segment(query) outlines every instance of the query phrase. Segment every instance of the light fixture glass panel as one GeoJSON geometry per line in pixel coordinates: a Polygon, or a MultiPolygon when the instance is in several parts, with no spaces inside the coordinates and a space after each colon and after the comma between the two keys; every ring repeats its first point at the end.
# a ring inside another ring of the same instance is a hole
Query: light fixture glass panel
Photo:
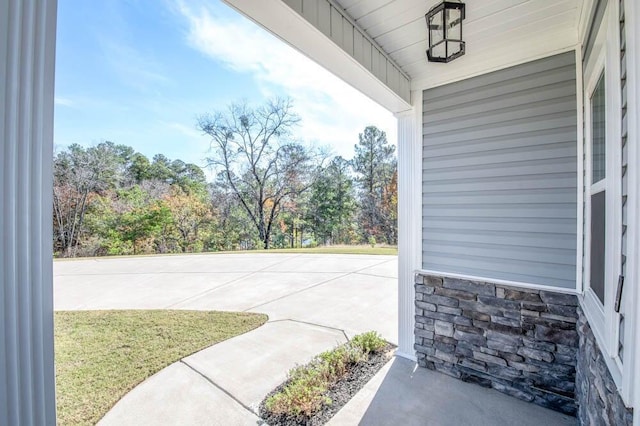
{"type": "Polygon", "coordinates": [[[447,38],[451,39],[460,40],[462,39],[461,13],[461,9],[448,9],[447,12],[448,16],[447,21],[448,30],[447,28],[447,38]]]}
{"type": "Polygon", "coordinates": [[[447,41],[448,47],[448,56],[452,56],[459,53],[462,49],[463,44],[462,42],[452,41],[447,41]]]}
{"type": "Polygon", "coordinates": [[[447,54],[446,49],[447,45],[447,41],[443,41],[438,44],[432,47],[432,54],[434,57],[445,58],[446,58],[447,54]]]}
{"type": "Polygon", "coordinates": [[[444,39],[444,35],[443,18],[444,14],[442,10],[430,18],[429,27],[432,39],[431,40],[432,45],[438,43],[444,39]]]}

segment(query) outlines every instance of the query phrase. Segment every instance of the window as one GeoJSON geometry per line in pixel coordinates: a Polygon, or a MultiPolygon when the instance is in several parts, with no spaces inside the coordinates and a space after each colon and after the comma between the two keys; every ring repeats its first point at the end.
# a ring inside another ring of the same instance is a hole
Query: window
{"type": "Polygon", "coordinates": [[[591,124],[591,172],[590,201],[591,210],[590,231],[590,278],[589,285],[603,306],[605,301],[605,274],[606,244],[605,240],[606,216],[606,118],[605,86],[604,72],[602,72],[591,97],[591,124]]]}
{"type": "Polygon", "coordinates": [[[622,362],[623,349],[620,338],[624,330],[624,324],[615,308],[617,284],[621,271],[622,206],[621,169],[621,122],[622,106],[620,80],[620,60],[619,51],[608,47],[618,45],[609,41],[616,40],[618,26],[615,3],[608,3],[603,20],[597,32],[591,53],[584,64],[584,129],[585,133],[584,188],[585,215],[584,220],[584,264],[583,273],[584,297],[583,304],[585,313],[612,375],[617,384],[622,387],[624,383],[623,372],[625,368],[622,362]]]}

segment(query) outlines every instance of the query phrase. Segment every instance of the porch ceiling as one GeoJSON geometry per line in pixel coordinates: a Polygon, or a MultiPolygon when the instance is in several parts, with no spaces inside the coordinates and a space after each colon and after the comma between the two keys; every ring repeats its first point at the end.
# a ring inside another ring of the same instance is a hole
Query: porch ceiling
{"type": "Polygon", "coordinates": [[[573,49],[583,39],[590,6],[595,0],[466,0],[466,17],[463,27],[463,36],[466,43],[466,54],[449,64],[431,63],[426,61],[427,35],[424,14],[440,0],[223,0],[391,111],[400,112],[409,109],[414,100],[410,98],[410,91],[418,91],[573,49]]]}
{"type": "Polygon", "coordinates": [[[433,6],[442,0],[335,0],[358,25],[385,50],[388,55],[412,78],[412,89],[421,89],[516,63],[573,47],[578,43],[581,21],[586,21],[583,15],[584,4],[590,0],[466,0],[466,18],[463,25],[466,52],[464,56],[448,64],[428,63],[426,59],[427,35],[424,15],[433,6]]]}

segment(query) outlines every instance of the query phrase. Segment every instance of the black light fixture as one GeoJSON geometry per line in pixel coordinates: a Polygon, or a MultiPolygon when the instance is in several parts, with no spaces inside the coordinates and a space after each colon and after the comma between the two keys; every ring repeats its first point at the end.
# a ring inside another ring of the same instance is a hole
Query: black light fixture
{"type": "Polygon", "coordinates": [[[430,9],[425,16],[428,30],[429,46],[427,52],[427,57],[430,62],[440,62],[447,63],[465,54],[465,43],[462,39],[462,22],[465,17],[465,4],[458,1],[447,1],[445,0],[430,9]]]}

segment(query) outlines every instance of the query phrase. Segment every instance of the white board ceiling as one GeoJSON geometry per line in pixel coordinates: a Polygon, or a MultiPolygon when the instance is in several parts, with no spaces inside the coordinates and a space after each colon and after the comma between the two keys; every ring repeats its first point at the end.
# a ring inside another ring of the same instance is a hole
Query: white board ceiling
{"type": "Polygon", "coordinates": [[[583,0],[466,0],[466,18],[463,23],[463,36],[466,43],[466,55],[448,64],[428,63],[426,59],[427,33],[424,15],[433,6],[440,2],[435,0],[334,0],[369,36],[373,38],[412,79],[412,89],[421,89],[448,82],[555,53],[575,48],[578,43],[579,24],[583,10],[583,0]]]}

